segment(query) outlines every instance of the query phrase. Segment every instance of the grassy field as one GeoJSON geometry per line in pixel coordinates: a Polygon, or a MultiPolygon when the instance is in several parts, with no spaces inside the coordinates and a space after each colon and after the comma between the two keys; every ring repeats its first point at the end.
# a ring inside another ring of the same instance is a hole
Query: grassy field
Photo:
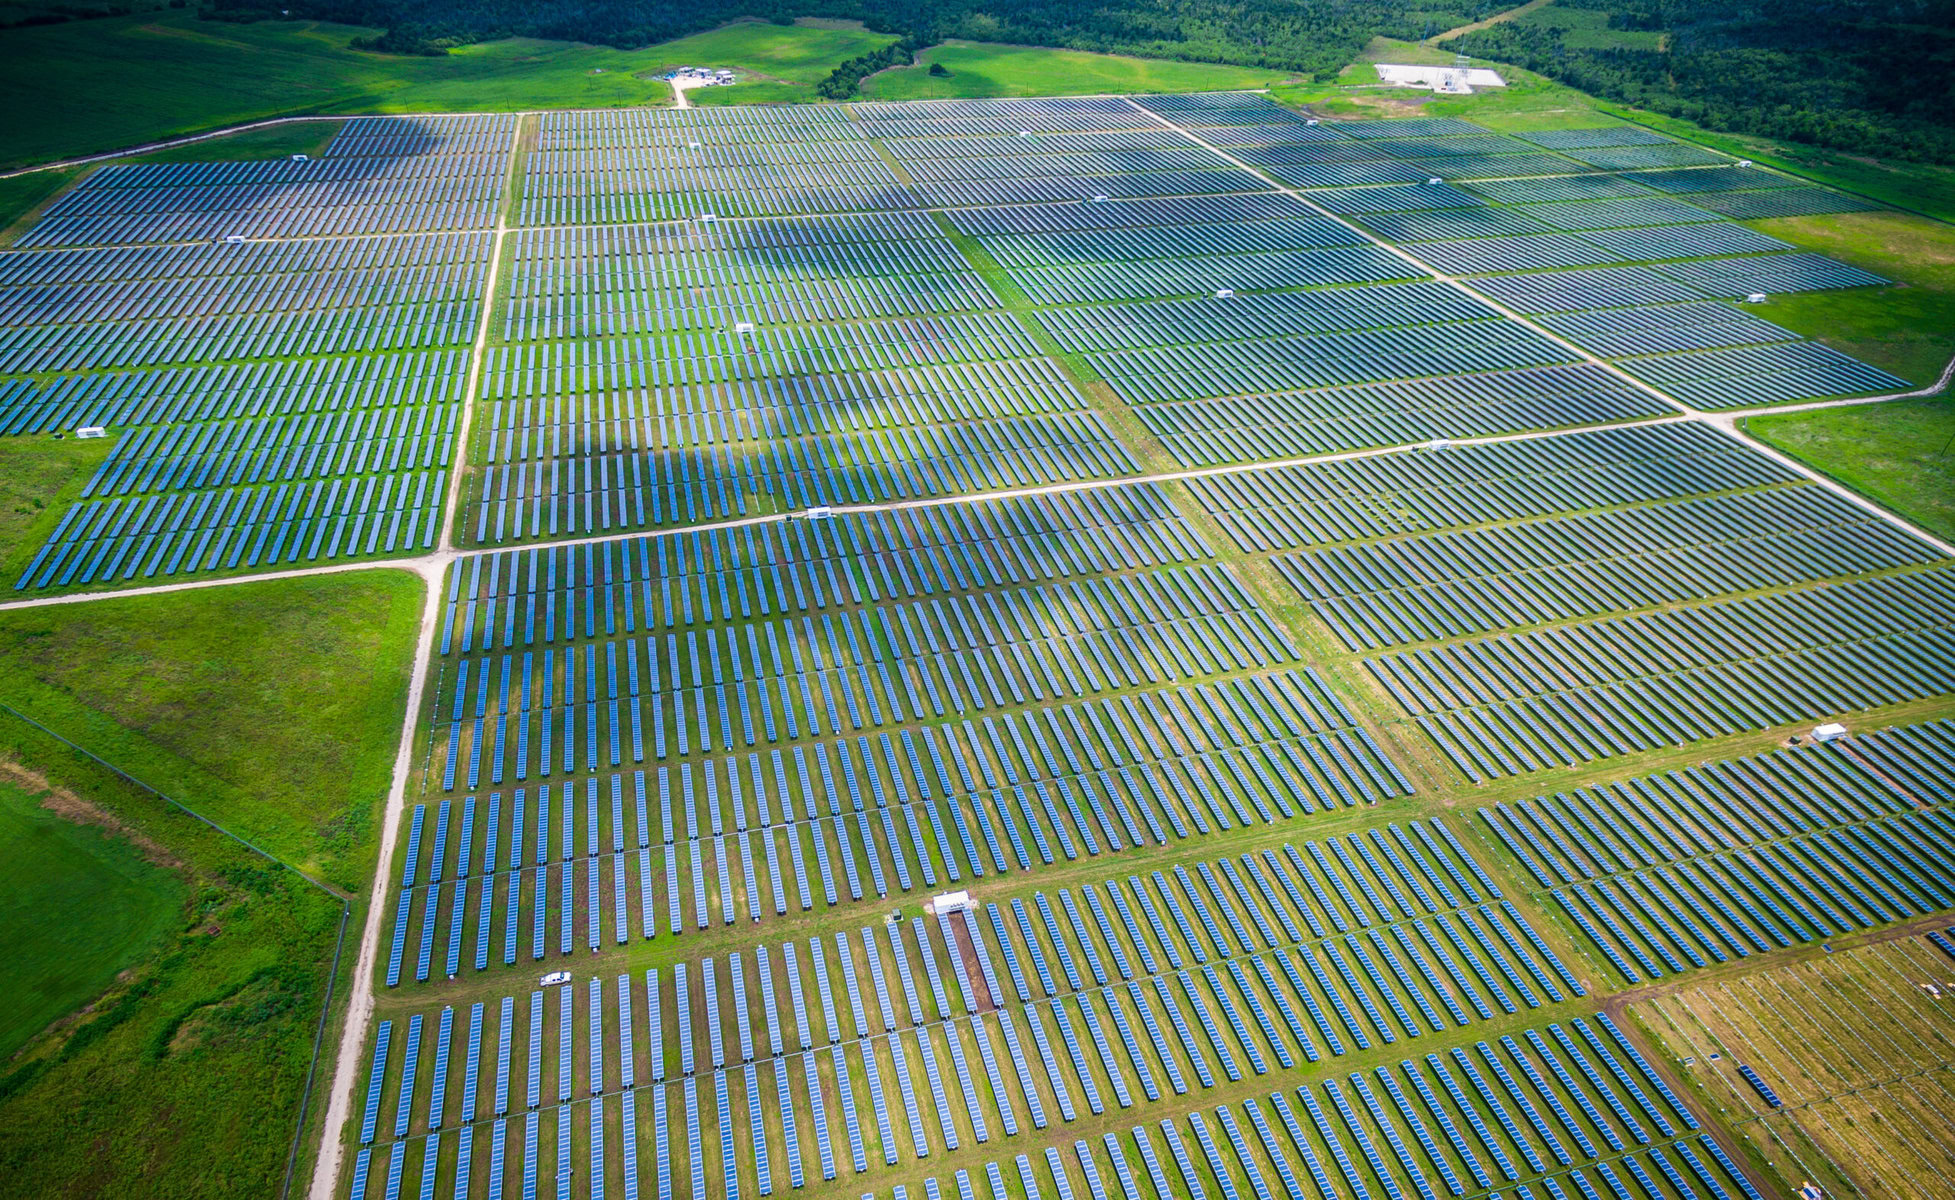
{"type": "Polygon", "coordinates": [[[1955,352],[1955,226],[1897,212],[1864,212],[1750,222],[1755,229],[1864,268],[1901,283],[1900,288],[1850,289],[1779,295],[1752,310],[1759,315],[1813,337],[1919,384],[1932,383],[1955,352]]]}
{"type": "Polygon", "coordinates": [[[804,19],[791,27],[758,22],[741,22],[650,48],[645,53],[656,58],[655,72],[683,65],[733,68],[740,82],[733,85],[693,89],[688,93],[692,104],[702,107],[750,103],[808,103],[818,99],[813,86],[827,77],[839,63],[897,41],[895,36],[870,32],[858,24],[804,19]]]}
{"type": "Polygon", "coordinates": [[[0,766],[0,853],[12,866],[0,880],[0,960],[8,963],[11,1002],[0,1016],[0,1059],[9,1058],[38,1031],[96,995],[176,924],[185,893],[177,876],[123,836],[73,819],[75,812],[28,775],[0,766]]]}
{"type": "Polygon", "coordinates": [[[51,170],[28,175],[0,179],[0,246],[10,242],[15,226],[23,223],[21,219],[50,199],[63,187],[82,173],[80,168],[62,170],[51,170]]]}
{"type": "Polygon", "coordinates": [[[1955,439],[1955,398],[1941,397],[1746,418],[1745,430],[1945,538],[1955,538],[1955,458],[1950,458],[1951,441],[1955,439]]]}
{"type": "MultiPolygon", "coordinates": [[[[13,970],[15,1002],[0,1029],[0,1156],[0,1195],[275,1195],[299,1118],[342,911],[341,901],[12,716],[0,717],[0,842],[16,867],[0,890],[0,948],[13,970]]],[[[375,827],[398,733],[421,585],[406,573],[378,571],[11,612],[0,618],[0,699],[271,852],[352,892],[371,876],[375,827]]]]}
{"type": "Polygon", "coordinates": [[[116,443],[114,438],[79,441],[69,437],[58,441],[48,437],[0,437],[0,585],[9,588],[85,483],[116,443]]]}
{"type": "Polygon", "coordinates": [[[951,40],[923,51],[914,66],[883,71],[864,81],[864,97],[881,100],[1219,90],[1258,88],[1282,81],[1282,72],[1200,63],[1191,63],[1064,50],[951,40]],[[940,63],[950,74],[932,77],[928,69],[940,63]]]}
{"type": "Polygon", "coordinates": [[[1686,1085],[1740,1135],[1740,1145],[1778,1176],[1788,1194],[1810,1179],[1834,1195],[1855,1194],[1881,1198],[1937,1194],[1955,1168],[1955,1150],[1930,1130],[1945,1130],[1955,1117],[1955,1017],[1949,1010],[1949,989],[1955,988],[1955,963],[1917,936],[1690,989],[1631,1006],[1630,1013],[1678,1065],[1686,1085]],[[1753,1066],[1787,1106],[1772,1111],[1737,1073],[1739,1063],[1753,1066]]]}
{"type": "Polygon", "coordinates": [[[209,139],[122,158],[123,162],[201,162],[250,160],[285,157],[297,153],[316,154],[325,149],[344,122],[336,120],[317,120],[245,130],[209,139]]]}
{"type": "Polygon", "coordinates": [[[376,822],[397,737],[420,595],[419,580],[403,572],[375,571],[353,575],[247,584],[224,588],[10,612],[0,615],[0,699],[187,803],[286,861],[353,888],[368,878],[376,822]]]}
{"type": "MultiPolygon", "coordinates": [[[[670,103],[670,87],[651,76],[660,69],[685,63],[731,67],[806,88],[826,76],[836,63],[894,39],[832,22],[807,22],[787,27],[748,21],[678,41],[634,51],[519,38],[464,47],[440,57],[391,56],[354,50],[350,42],[370,30],[312,22],[216,23],[175,12],[0,31],[0,52],[17,67],[0,78],[0,102],[13,111],[42,113],[42,120],[9,122],[0,133],[0,165],[15,165],[84,154],[271,116],[311,113],[364,113],[618,106],[670,103]],[[108,76],[118,80],[114,89],[98,86],[108,76]]],[[[740,86],[723,90],[727,99],[762,99],[740,86]]],[[[0,189],[0,212],[12,198],[0,189]]]]}
{"type": "Polygon", "coordinates": [[[839,62],[896,42],[896,36],[871,32],[855,23],[807,19],[790,26],[754,21],[740,22],[648,48],[642,52],[649,59],[649,69],[662,70],[683,65],[729,67],[786,82],[811,85],[825,79],[839,62]]]}
{"type": "MultiPolygon", "coordinates": [[[[42,812],[15,785],[3,801],[12,864],[7,890],[29,907],[5,911],[16,1005],[29,997],[35,976],[16,957],[59,953],[89,960],[69,968],[60,1003],[73,1014],[38,1032],[0,1071],[0,1195],[273,1196],[280,1186],[297,1121],[338,929],[340,903],[22,724],[0,714],[0,760],[24,765],[167,858],[171,866],[115,883],[139,865],[129,844],[42,812]],[[32,875],[32,892],[19,881],[19,850],[63,849],[87,880],[54,879],[55,856],[32,875]],[[28,946],[22,927],[63,930],[59,947],[28,946]],[[26,819],[28,847],[13,835],[26,819]],[[35,827],[47,820],[67,827],[44,832],[35,827]]],[[[13,1012],[10,1026],[28,1023],[28,1012],[13,1012]]]]}

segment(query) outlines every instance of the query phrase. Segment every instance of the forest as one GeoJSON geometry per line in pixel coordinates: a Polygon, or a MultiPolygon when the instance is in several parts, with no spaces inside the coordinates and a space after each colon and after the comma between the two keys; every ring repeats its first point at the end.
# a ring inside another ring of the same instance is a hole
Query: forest
{"type": "Polygon", "coordinates": [[[1523,67],[1601,97],[1636,105],[1713,128],[1893,159],[1955,163],[1955,7],[1946,0],[1581,0],[1556,0],[1523,16],[1447,42],[1442,47],[1523,67]]]}

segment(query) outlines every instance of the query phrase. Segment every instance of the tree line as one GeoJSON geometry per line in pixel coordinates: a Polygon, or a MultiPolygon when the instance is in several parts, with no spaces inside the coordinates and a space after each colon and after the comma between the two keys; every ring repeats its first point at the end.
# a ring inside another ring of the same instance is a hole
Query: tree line
{"type": "Polygon", "coordinates": [[[1955,163],[1955,7],[1946,0],[1597,0],[1557,0],[1531,14],[1444,43],[1444,48],[1516,65],[1599,96],[1696,122],[1706,127],[1893,159],[1955,163]],[[1611,31],[1640,35],[1612,40],[1611,31]]]}

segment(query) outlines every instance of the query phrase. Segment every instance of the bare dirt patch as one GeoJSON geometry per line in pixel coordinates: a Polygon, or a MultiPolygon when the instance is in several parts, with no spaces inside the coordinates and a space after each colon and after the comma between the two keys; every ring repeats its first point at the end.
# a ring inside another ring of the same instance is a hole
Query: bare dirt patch
{"type": "Polygon", "coordinates": [[[31,793],[41,794],[40,807],[74,823],[102,828],[113,835],[127,840],[141,852],[145,860],[156,866],[174,871],[182,869],[183,862],[155,841],[131,826],[115,814],[67,790],[53,787],[45,776],[11,760],[0,759],[0,776],[10,780],[31,793]]]}

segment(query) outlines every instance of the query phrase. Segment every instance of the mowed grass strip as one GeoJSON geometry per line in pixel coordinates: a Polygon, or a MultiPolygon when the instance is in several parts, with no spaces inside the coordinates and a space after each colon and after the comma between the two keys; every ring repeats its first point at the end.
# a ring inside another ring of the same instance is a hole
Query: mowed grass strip
{"type": "Polygon", "coordinates": [[[1955,396],[1944,396],[1746,418],[1745,430],[1943,538],[1955,537],[1955,396]]]}
{"type": "Polygon", "coordinates": [[[285,861],[355,890],[367,880],[376,826],[400,727],[422,584],[404,571],[377,570],[347,575],[250,583],[228,587],[0,613],[0,700],[179,799],[285,861]]]}
{"type": "Polygon", "coordinates": [[[12,597],[11,586],[87,481],[117,442],[114,438],[82,440],[44,437],[0,437],[0,592],[12,597]]]}
{"type": "Polygon", "coordinates": [[[10,866],[0,877],[0,961],[7,963],[11,1001],[0,1012],[0,1059],[8,1058],[47,1025],[99,994],[124,969],[140,958],[176,923],[187,890],[160,849],[143,850],[119,830],[93,823],[101,814],[74,798],[53,793],[42,781],[11,763],[0,761],[0,855],[10,866]]]}
{"type": "Polygon", "coordinates": [[[862,95],[869,100],[1033,96],[1257,89],[1287,78],[1283,71],[1022,46],[952,40],[922,51],[915,65],[881,72],[864,81],[862,95]],[[931,75],[932,66],[943,66],[947,75],[931,75]]]}

